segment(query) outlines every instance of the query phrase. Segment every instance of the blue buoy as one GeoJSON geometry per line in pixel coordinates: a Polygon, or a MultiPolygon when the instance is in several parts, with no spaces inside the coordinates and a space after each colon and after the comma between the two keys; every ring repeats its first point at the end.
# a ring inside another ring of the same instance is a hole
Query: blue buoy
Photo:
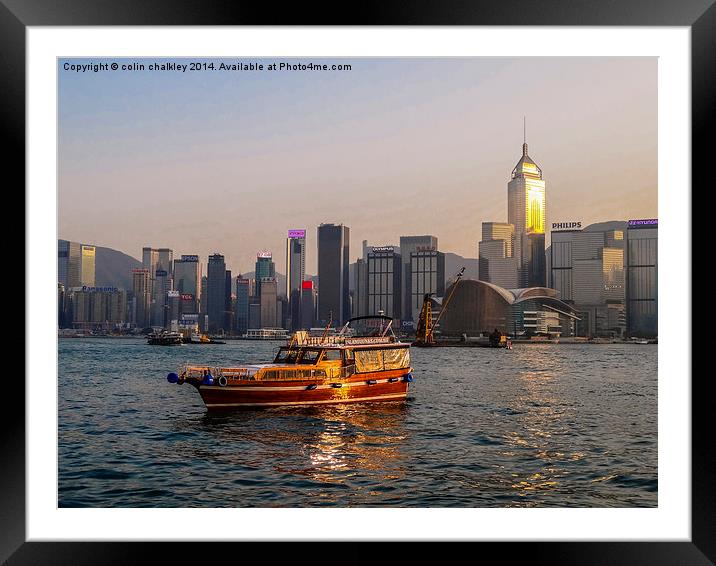
{"type": "Polygon", "coordinates": [[[318,387],[317,386],[316,384],[309,384],[306,389],[309,390],[314,390],[318,387]]]}
{"type": "Polygon", "coordinates": [[[333,383],[332,382],[331,387],[336,388],[341,388],[343,386],[342,383],[333,383]]]}
{"type": "Polygon", "coordinates": [[[413,376],[411,372],[410,372],[404,376],[404,381],[407,382],[413,382],[414,380],[413,376]]]}
{"type": "Polygon", "coordinates": [[[179,377],[176,373],[172,372],[167,375],[167,381],[170,383],[177,383],[179,379],[179,377]]]}
{"type": "Polygon", "coordinates": [[[202,381],[203,385],[213,385],[214,381],[213,376],[209,373],[207,373],[204,377],[202,381]]]}

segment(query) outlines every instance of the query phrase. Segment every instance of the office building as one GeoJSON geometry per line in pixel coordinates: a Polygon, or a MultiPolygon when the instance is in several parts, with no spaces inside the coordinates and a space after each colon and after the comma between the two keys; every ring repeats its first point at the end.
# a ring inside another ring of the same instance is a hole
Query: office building
{"type": "Polygon", "coordinates": [[[409,317],[412,312],[412,293],[410,286],[412,279],[410,272],[411,262],[411,254],[414,252],[427,250],[432,252],[438,250],[438,238],[431,235],[421,235],[417,236],[401,236],[399,242],[402,265],[401,282],[401,310],[405,314],[404,318],[409,317]]]}
{"type": "Polygon", "coordinates": [[[64,240],[58,240],[58,282],[62,284],[65,290],[82,285],[81,280],[81,267],[82,261],[81,244],[64,240]]]}
{"type": "Polygon", "coordinates": [[[349,246],[350,232],[347,226],[331,224],[321,224],[317,230],[318,264],[318,324],[325,325],[331,319],[333,326],[343,325],[350,317],[349,280],[349,246]]]}
{"type": "Polygon", "coordinates": [[[304,281],[302,284],[301,300],[302,304],[301,309],[301,328],[307,330],[315,326],[316,319],[315,321],[317,304],[317,292],[315,287],[313,281],[304,281]]]}
{"type": "Polygon", "coordinates": [[[181,294],[182,304],[182,311],[186,313],[200,313],[200,303],[202,272],[201,265],[198,255],[181,255],[180,259],[173,260],[173,288],[181,294]]]}
{"type": "Polygon", "coordinates": [[[80,282],[82,286],[95,287],[96,260],[96,250],[95,246],[85,245],[81,245],[81,280],[80,282]]]}
{"type": "Polygon", "coordinates": [[[397,321],[401,321],[402,315],[401,287],[403,266],[400,253],[392,246],[374,247],[367,253],[367,276],[368,280],[367,291],[367,315],[374,315],[383,314],[392,318],[397,321]]]}
{"type": "Polygon", "coordinates": [[[288,231],[286,255],[286,296],[288,300],[287,324],[292,329],[296,329],[300,327],[301,286],[305,276],[306,246],[306,230],[293,229],[288,231]]]}
{"type": "Polygon", "coordinates": [[[69,293],[69,299],[71,303],[71,324],[73,328],[79,328],[89,330],[112,330],[125,324],[127,316],[127,296],[126,291],[111,287],[84,286],[72,288],[69,293]]]}
{"type": "Polygon", "coordinates": [[[443,253],[436,250],[419,250],[411,252],[409,270],[406,270],[412,280],[405,287],[410,294],[409,306],[410,310],[404,317],[417,323],[426,293],[437,296],[443,296],[445,289],[445,257],[443,253]]]}
{"type": "Polygon", "coordinates": [[[518,284],[522,288],[530,285],[541,286],[546,285],[544,238],[536,235],[545,233],[546,211],[546,188],[542,170],[528,155],[528,148],[526,140],[522,147],[522,156],[513,170],[508,185],[508,223],[514,227],[514,244],[513,255],[516,259],[518,284]]]}
{"type": "Polygon", "coordinates": [[[511,223],[491,222],[483,222],[482,227],[482,238],[478,245],[478,260],[479,280],[495,284],[504,288],[515,288],[519,287],[517,260],[514,256],[514,227],[511,223]]]}
{"type": "Polygon", "coordinates": [[[367,266],[367,258],[359,258],[354,265],[354,290],[352,300],[352,316],[366,316],[368,307],[367,292],[368,283],[367,266]]]}
{"type": "Polygon", "coordinates": [[[645,220],[629,220],[626,232],[627,250],[626,254],[627,286],[627,332],[629,336],[648,338],[658,337],[658,219],[647,219],[645,220]]]}
{"type": "Polygon", "coordinates": [[[275,265],[272,259],[272,252],[263,250],[257,253],[257,257],[255,265],[255,279],[256,285],[255,296],[260,298],[261,294],[261,284],[263,279],[276,277],[275,269],[275,265]]]}
{"type": "Polygon", "coordinates": [[[240,274],[236,279],[235,324],[235,330],[238,335],[244,335],[248,329],[249,325],[250,286],[250,280],[244,277],[240,274]]]}
{"type": "Polygon", "coordinates": [[[212,334],[225,331],[227,310],[227,293],[226,266],[224,256],[220,254],[216,253],[208,257],[206,293],[206,315],[208,318],[208,326],[206,330],[212,334]]]}
{"type": "Polygon", "coordinates": [[[171,289],[171,280],[167,270],[158,268],[155,272],[152,297],[151,309],[151,325],[154,327],[163,327],[166,325],[167,315],[166,311],[167,307],[167,294],[171,289]]]}
{"type": "Polygon", "coordinates": [[[134,304],[134,322],[137,328],[145,328],[150,326],[151,284],[150,275],[148,269],[132,269],[132,273],[133,289],[132,289],[134,304]]]}
{"type": "Polygon", "coordinates": [[[278,294],[278,283],[276,279],[266,277],[261,282],[260,310],[261,324],[261,328],[276,328],[280,326],[277,308],[278,294]]]}

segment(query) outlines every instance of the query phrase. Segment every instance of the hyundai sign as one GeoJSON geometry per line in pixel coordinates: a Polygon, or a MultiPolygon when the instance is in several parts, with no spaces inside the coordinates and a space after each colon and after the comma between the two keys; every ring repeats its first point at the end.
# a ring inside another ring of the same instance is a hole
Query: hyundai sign
{"type": "Polygon", "coordinates": [[[294,239],[305,238],[306,230],[289,230],[288,233],[288,238],[290,239],[294,239]]]}

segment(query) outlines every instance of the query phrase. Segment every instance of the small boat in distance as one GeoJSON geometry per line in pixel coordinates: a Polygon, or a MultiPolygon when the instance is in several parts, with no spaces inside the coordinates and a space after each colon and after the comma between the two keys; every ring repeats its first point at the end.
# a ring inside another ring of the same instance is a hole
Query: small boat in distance
{"type": "Polygon", "coordinates": [[[183,342],[193,344],[225,344],[225,342],[217,340],[211,338],[205,334],[195,335],[197,334],[193,334],[183,341],[183,342]]]}
{"type": "Polygon", "coordinates": [[[400,400],[406,397],[409,383],[413,381],[410,364],[410,344],[400,342],[392,331],[392,318],[385,316],[366,316],[350,319],[338,334],[328,336],[329,323],[322,336],[311,336],[305,331],[297,331],[285,346],[280,347],[272,362],[219,367],[189,365],[167,375],[167,382],[179,384],[188,383],[197,389],[208,409],[250,408],[400,400]],[[364,334],[352,335],[348,330],[359,323],[365,326],[364,334]]]}
{"type": "Polygon", "coordinates": [[[148,335],[148,345],[181,345],[183,342],[183,338],[180,332],[172,332],[164,330],[165,331],[157,331],[148,335]]]}

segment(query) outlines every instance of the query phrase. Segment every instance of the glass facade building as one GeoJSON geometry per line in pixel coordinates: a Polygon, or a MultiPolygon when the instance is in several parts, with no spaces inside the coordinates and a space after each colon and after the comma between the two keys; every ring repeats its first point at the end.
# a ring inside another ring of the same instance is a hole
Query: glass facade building
{"type": "Polygon", "coordinates": [[[517,259],[513,256],[514,248],[514,226],[508,223],[490,222],[483,222],[482,227],[482,239],[478,245],[478,261],[479,279],[506,288],[518,288],[518,278],[517,259]]]}
{"type": "Polygon", "coordinates": [[[331,224],[320,224],[317,230],[318,268],[318,324],[325,325],[332,318],[334,326],[343,325],[350,317],[349,272],[349,249],[350,231],[347,226],[331,224]]]}
{"type": "Polygon", "coordinates": [[[82,262],[81,253],[81,244],[64,240],[58,240],[58,282],[62,284],[66,290],[75,287],[82,285],[81,274],[81,266],[82,262]]]}
{"type": "Polygon", "coordinates": [[[411,253],[424,250],[438,250],[438,238],[432,235],[421,235],[417,236],[401,236],[399,240],[402,265],[401,283],[402,311],[406,320],[412,312],[412,299],[409,287],[412,280],[410,273],[411,263],[411,253]]]}
{"type": "Polygon", "coordinates": [[[220,254],[214,254],[208,257],[207,273],[206,306],[206,314],[208,317],[208,332],[214,333],[226,330],[227,296],[230,296],[227,288],[226,275],[226,266],[224,256],[220,254]]]}
{"type": "Polygon", "coordinates": [[[658,337],[658,224],[656,219],[651,220],[630,220],[627,229],[627,330],[629,336],[648,338],[658,337]]]}
{"type": "Polygon", "coordinates": [[[402,319],[401,298],[402,268],[401,255],[391,246],[384,247],[374,247],[367,253],[367,315],[377,315],[381,313],[398,321],[402,319]]]}
{"type": "Polygon", "coordinates": [[[151,284],[150,274],[147,269],[132,269],[134,312],[134,322],[137,328],[145,328],[150,326],[151,284]]]}
{"type": "Polygon", "coordinates": [[[288,311],[287,315],[290,320],[290,328],[294,330],[300,328],[301,286],[305,278],[306,244],[306,230],[289,230],[287,239],[286,260],[286,296],[288,299],[288,311]]]}
{"type": "Polygon", "coordinates": [[[180,259],[174,260],[173,264],[174,282],[174,290],[178,291],[182,296],[182,311],[186,313],[200,313],[200,303],[202,271],[198,255],[182,255],[180,259]]]}
{"type": "Polygon", "coordinates": [[[432,294],[442,297],[445,287],[445,257],[443,253],[436,250],[413,251],[410,255],[410,264],[407,273],[411,279],[405,287],[410,297],[409,305],[410,311],[403,317],[417,323],[425,295],[432,294]]]}
{"type": "Polygon", "coordinates": [[[250,280],[239,275],[236,279],[236,292],[235,315],[236,319],[235,326],[237,334],[244,335],[249,327],[250,284],[250,280]]]}

